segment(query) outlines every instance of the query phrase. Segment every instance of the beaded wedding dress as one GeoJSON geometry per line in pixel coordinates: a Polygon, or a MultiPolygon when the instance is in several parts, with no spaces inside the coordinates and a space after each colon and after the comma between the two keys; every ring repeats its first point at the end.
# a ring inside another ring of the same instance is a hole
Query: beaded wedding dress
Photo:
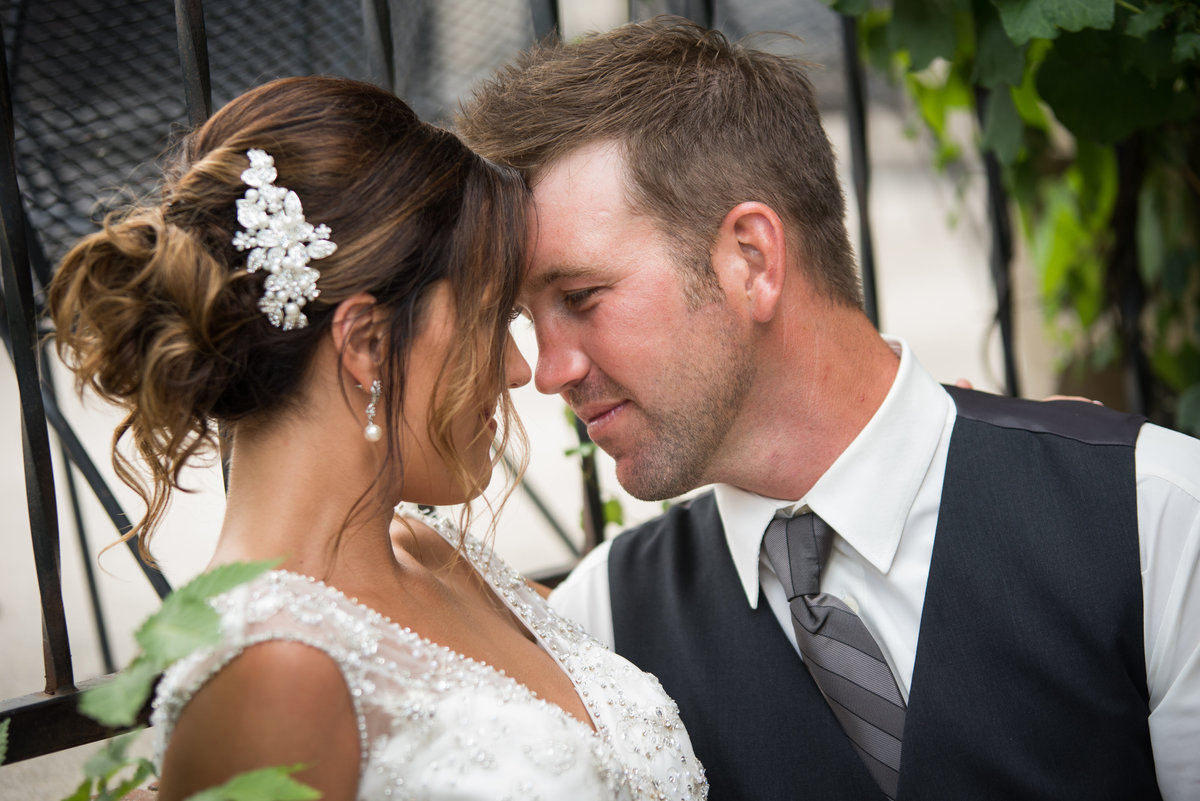
{"type": "MultiPolygon", "coordinates": [[[[207,680],[249,645],[279,639],[303,642],[324,651],[339,665],[356,708],[362,755],[358,799],[565,801],[668,799],[704,799],[708,789],[675,706],[656,681],[587,636],[577,625],[560,617],[508,566],[468,535],[462,548],[466,557],[571,679],[595,725],[596,731],[498,670],[421,637],[314,579],[285,571],[272,571],[213,600],[222,622],[222,641],[217,647],[199,651],[170,668],[159,685],[153,715],[156,759],[160,765],[173,727],[185,704],[207,680]]],[[[425,519],[452,544],[458,545],[459,533],[444,520],[425,519]]]]}

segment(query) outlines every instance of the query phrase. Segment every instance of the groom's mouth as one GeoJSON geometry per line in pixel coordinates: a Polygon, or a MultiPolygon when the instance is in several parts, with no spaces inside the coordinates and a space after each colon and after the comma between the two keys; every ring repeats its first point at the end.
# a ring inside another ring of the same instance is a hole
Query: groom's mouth
{"type": "Polygon", "coordinates": [[[604,431],[610,428],[622,411],[626,408],[628,401],[621,401],[614,404],[597,404],[576,410],[577,414],[586,424],[588,434],[594,442],[602,436],[604,431]]]}

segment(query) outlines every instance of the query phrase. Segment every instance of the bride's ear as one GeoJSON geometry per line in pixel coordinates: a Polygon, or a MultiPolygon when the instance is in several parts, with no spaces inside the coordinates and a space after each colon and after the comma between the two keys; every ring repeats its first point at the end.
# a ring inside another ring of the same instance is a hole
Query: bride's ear
{"type": "Polygon", "coordinates": [[[371,294],[358,293],[342,301],[335,310],[331,328],[331,336],[342,367],[355,383],[367,387],[377,377],[383,350],[384,313],[371,294]]]}

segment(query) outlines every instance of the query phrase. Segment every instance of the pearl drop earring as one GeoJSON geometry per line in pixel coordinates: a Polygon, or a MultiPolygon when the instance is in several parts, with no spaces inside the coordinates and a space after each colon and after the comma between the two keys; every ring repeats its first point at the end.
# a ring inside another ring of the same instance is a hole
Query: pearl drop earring
{"type": "Polygon", "coordinates": [[[377,403],[380,397],[382,390],[382,381],[376,378],[371,385],[371,398],[366,410],[367,424],[364,430],[364,437],[370,442],[377,442],[381,440],[383,435],[382,429],[375,422],[375,417],[377,410],[377,403]]]}

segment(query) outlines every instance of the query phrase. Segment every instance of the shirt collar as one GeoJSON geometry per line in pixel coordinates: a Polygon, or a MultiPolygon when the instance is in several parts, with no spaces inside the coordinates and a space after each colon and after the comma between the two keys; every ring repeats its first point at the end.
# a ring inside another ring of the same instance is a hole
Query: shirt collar
{"type": "Polygon", "coordinates": [[[724,484],[715,485],[714,494],[734,564],[751,607],[756,607],[759,594],[759,560],[765,527],[781,508],[792,514],[807,507],[822,517],[848,545],[881,572],[886,573],[892,564],[911,507],[937,449],[951,401],[944,389],[923,369],[907,344],[899,338],[883,337],[900,359],[897,375],[883,403],[858,435],[803,498],[792,500],[771,499],[724,484]]]}

